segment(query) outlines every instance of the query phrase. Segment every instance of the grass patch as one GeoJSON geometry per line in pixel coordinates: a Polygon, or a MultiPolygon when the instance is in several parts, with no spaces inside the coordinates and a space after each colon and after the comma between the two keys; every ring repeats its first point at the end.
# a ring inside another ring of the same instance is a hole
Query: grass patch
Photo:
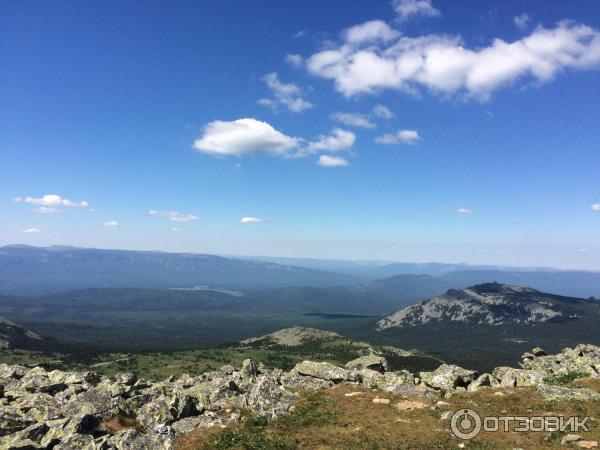
{"type": "Polygon", "coordinates": [[[564,374],[557,374],[545,377],[544,378],[544,382],[548,384],[561,386],[568,387],[578,387],[578,385],[574,382],[579,379],[588,377],[591,375],[585,372],[579,371],[575,371],[564,374]]]}

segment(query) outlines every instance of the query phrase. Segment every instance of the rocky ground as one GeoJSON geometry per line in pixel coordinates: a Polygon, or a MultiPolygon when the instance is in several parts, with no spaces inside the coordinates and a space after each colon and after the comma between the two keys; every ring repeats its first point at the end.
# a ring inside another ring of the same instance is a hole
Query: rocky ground
{"type": "MultiPolygon", "coordinates": [[[[0,365],[0,449],[171,449],[185,441],[185,437],[203,430],[215,430],[235,426],[251,417],[262,417],[276,424],[278,418],[295,414],[296,402],[308,393],[334,391],[342,386],[348,398],[368,391],[372,404],[385,405],[393,403],[396,409],[418,409],[421,405],[438,408],[454,397],[466,398],[472,393],[511,391],[525,389],[556,405],[566,402],[599,405],[600,393],[593,389],[575,386],[570,382],[581,377],[600,379],[600,346],[581,345],[554,355],[547,355],[539,347],[525,354],[520,368],[498,367],[491,373],[482,374],[456,366],[444,364],[430,372],[411,373],[407,371],[389,372],[385,358],[375,355],[362,356],[341,367],[324,362],[303,361],[289,371],[269,370],[248,359],[238,368],[229,366],[194,377],[184,375],[157,382],[140,379],[133,373],[123,373],[108,377],[89,372],[47,371],[40,367],[27,367],[16,365],[0,365]],[[348,392],[348,387],[354,387],[355,394],[348,392]]],[[[564,444],[593,448],[598,442],[578,437],[564,444]]],[[[238,441],[234,448],[289,448],[282,445],[249,447],[238,441]]],[[[191,448],[209,448],[194,444],[191,448]]],[[[326,446],[310,447],[306,448],[336,448],[326,446]]]]}

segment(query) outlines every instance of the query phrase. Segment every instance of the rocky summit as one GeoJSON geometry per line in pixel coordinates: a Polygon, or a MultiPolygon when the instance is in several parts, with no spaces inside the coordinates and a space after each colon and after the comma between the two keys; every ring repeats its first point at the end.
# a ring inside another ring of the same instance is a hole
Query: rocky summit
{"type": "Polygon", "coordinates": [[[485,325],[520,324],[529,324],[549,322],[562,322],[578,320],[585,314],[591,313],[586,307],[593,306],[592,314],[599,315],[598,305],[597,301],[564,297],[540,292],[531,288],[494,283],[485,283],[462,289],[450,289],[444,294],[404,308],[378,321],[378,329],[381,330],[398,327],[407,327],[439,322],[448,322],[485,325]]]}
{"type": "Polygon", "coordinates": [[[196,430],[223,427],[242,420],[247,413],[272,419],[289,414],[294,408],[293,403],[303,392],[326,389],[342,383],[374,389],[382,395],[398,394],[412,398],[432,399],[488,389],[511,389],[523,387],[535,390],[546,399],[600,400],[600,394],[593,390],[553,384],[552,379],[573,374],[582,377],[600,378],[600,346],[580,345],[549,356],[539,347],[525,354],[520,368],[498,367],[490,373],[482,373],[443,363],[435,371],[414,373],[403,370],[389,373],[384,357],[374,355],[363,356],[341,367],[325,362],[302,361],[289,371],[267,369],[251,360],[245,360],[239,368],[229,366],[194,377],[186,375],[161,381],[140,380],[134,373],[120,373],[113,376],[100,376],[92,372],[47,371],[40,366],[0,365],[0,448],[5,449],[165,449],[173,448],[178,437],[196,430]]]}

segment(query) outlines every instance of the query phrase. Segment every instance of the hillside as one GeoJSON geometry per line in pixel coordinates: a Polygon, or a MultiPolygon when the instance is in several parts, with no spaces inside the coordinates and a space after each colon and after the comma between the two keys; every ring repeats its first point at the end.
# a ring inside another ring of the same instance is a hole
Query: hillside
{"type": "Polygon", "coordinates": [[[42,341],[42,338],[36,334],[0,316],[0,351],[9,349],[39,347],[39,345],[42,341]]]}
{"type": "Polygon", "coordinates": [[[239,289],[301,285],[312,286],[332,286],[354,283],[353,277],[346,275],[260,261],[234,259],[202,254],[117,250],[90,249],[70,247],[51,247],[43,248],[19,245],[0,247],[0,294],[37,295],[78,289],[108,287],[169,288],[193,288],[197,286],[208,286],[214,288],[239,289]]]}
{"type": "MultiPolygon", "coordinates": [[[[194,376],[184,374],[160,380],[145,379],[127,371],[104,377],[93,372],[46,371],[43,367],[0,364],[0,390],[2,397],[0,448],[114,449],[199,450],[324,448],[414,449],[467,447],[491,449],[556,447],[569,442],[583,448],[597,448],[600,434],[596,428],[577,430],[577,434],[558,433],[486,431],[470,439],[460,435],[471,430],[468,425],[452,426],[452,417],[467,406],[485,417],[508,413],[518,416],[598,416],[600,412],[600,347],[580,345],[549,356],[539,347],[523,356],[522,368],[498,367],[487,374],[454,365],[442,364],[430,370],[415,372],[391,369],[385,358],[370,353],[339,365],[321,361],[302,360],[288,370],[265,368],[260,362],[247,359],[237,366],[226,366],[194,376]]],[[[300,330],[284,333],[297,335],[300,330]]]]}

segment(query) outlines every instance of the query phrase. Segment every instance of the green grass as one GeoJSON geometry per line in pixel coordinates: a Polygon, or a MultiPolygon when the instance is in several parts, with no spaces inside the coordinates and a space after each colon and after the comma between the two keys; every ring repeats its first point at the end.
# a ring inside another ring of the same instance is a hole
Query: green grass
{"type": "Polygon", "coordinates": [[[581,378],[585,378],[590,376],[590,374],[586,372],[578,371],[574,371],[564,374],[557,374],[545,377],[543,381],[548,384],[561,386],[568,387],[578,387],[575,381],[581,378]]]}

